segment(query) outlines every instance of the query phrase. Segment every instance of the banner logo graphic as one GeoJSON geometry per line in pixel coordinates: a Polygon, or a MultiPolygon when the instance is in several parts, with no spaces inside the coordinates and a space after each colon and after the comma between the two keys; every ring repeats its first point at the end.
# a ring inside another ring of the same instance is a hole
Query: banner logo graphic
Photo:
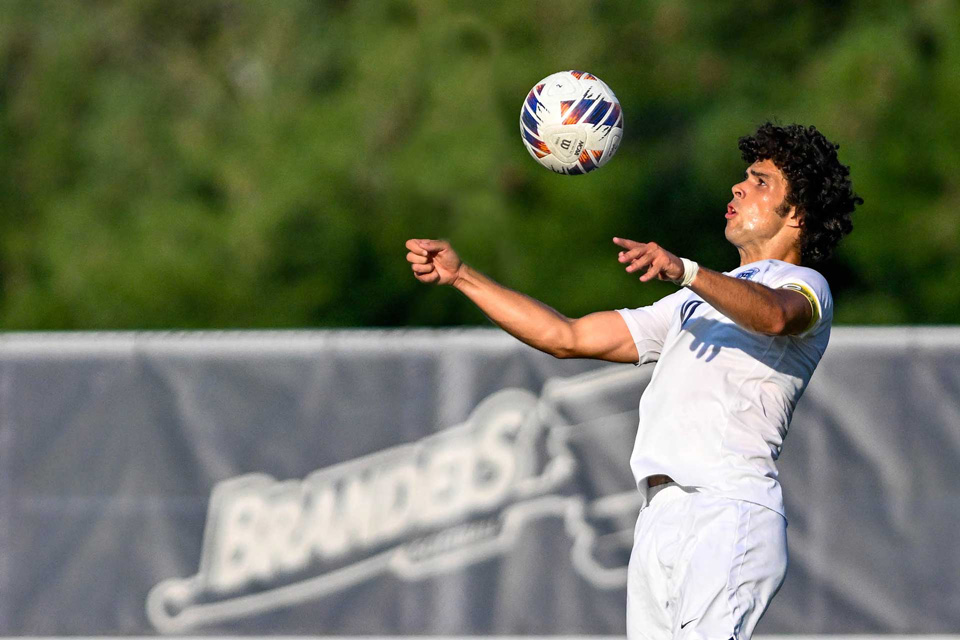
{"type": "MultiPolygon", "coordinates": [[[[508,552],[527,522],[548,517],[559,519],[573,540],[571,562],[578,574],[599,589],[622,588],[626,580],[625,560],[632,544],[632,528],[641,499],[632,485],[605,496],[587,496],[577,488],[578,462],[570,436],[584,437],[583,418],[571,414],[567,407],[594,400],[629,377],[639,393],[634,370],[618,367],[569,379],[548,382],[541,397],[520,389],[507,389],[491,395],[475,408],[466,422],[410,444],[401,445],[317,471],[303,479],[279,481],[265,474],[248,474],[220,482],[211,492],[198,572],[185,579],[168,579],[156,585],[147,596],[147,615],[158,632],[180,633],[210,624],[232,620],[323,597],[386,573],[409,581],[449,572],[508,552]]],[[[635,408],[632,415],[618,416],[617,429],[623,432],[623,419],[635,421],[635,408]]],[[[626,454],[620,462],[628,478],[626,454]]]]}

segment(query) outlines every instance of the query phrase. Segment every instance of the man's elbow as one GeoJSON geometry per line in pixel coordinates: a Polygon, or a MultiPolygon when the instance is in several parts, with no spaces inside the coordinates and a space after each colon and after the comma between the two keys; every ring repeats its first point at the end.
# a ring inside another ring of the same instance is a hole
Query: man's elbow
{"type": "Polygon", "coordinates": [[[558,359],[569,359],[582,357],[574,341],[563,341],[558,343],[547,353],[558,359]]]}
{"type": "Polygon", "coordinates": [[[573,329],[571,321],[567,320],[562,327],[559,327],[551,332],[546,341],[547,347],[542,350],[557,359],[568,359],[578,357],[577,341],[577,337],[573,329]]]}
{"type": "Polygon", "coordinates": [[[573,349],[568,347],[562,348],[557,348],[548,353],[557,359],[570,359],[580,357],[577,352],[573,349]]]}
{"type": "Polygon", "coordinates": [[[778,318],[770,321],[760,332],[764,334],[774,336],[783,336],[788,335],[791,333],[788,329],[788,323],[783,319],[778,318]]]}
{"type": "Polygon", "coordinates": [[[777,306],[772,314],[766,317],[758,331],[766,335],[779,336],[784,336],[793,335],[802,332],[805,323],[804,319],[791,316],[789,309],[777,306]]]}

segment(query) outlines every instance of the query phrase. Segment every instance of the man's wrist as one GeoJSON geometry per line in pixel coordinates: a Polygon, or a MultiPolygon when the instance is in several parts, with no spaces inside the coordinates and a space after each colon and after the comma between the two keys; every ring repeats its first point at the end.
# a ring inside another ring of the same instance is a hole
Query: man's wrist
{"type": "Polygon", "coordinates": [[[684,268],[683,274],[677,284],[682,287],[690,286],[693,282],[699,270],[699,266],[697,262],[684,258],[680,258],[684,268]]]}
{"type": "Polygon", "coordinates": [[[454,288],[462,291],[470,276],[470,268],[465,263],[461,263],[458,268],[457,273],[451,285],[454,288]]]}

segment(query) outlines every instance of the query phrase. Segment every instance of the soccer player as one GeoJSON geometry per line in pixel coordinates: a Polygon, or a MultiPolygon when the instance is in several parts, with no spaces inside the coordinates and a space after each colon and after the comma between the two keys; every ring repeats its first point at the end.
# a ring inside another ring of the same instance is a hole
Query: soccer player
{"type": "Polygon", "coordinates": [[[725,236],[740,253],[740,267],[722,274],[653,244],[614,237],[620,263],[643,283],[656,278],[682,287],[648,307],[598,312],[573,320],[540,302],[502,286],[462,262],[448,242],[413,238],[406,243],[413,273],[420,282],[454,286],[471,299],[494,322],[521,341],[556,357],[657,364],[639,405],[639,426],[630,465],[643,499],[628,570],[627,633],[630,640],[698,638],[747,640],[784,579],[787,565],[786,522],[776,463],[794,408],[827,346],[834,309],[826,279],[807,265],[827,258],[843,235],[851,231],[850,213],[863,201],[853,193],[848,168],[838,161],[836,146],[813,127],[764,125],[738,143],[747,168],[744,179],[732,187],[732,199],[727,206],[725,236]]]}

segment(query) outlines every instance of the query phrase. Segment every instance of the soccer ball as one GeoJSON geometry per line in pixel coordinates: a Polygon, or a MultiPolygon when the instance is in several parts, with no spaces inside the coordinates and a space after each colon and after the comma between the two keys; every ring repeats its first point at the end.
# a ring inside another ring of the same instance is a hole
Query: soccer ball
{"type": "Polygon", "coordinates": [[[617,151],[623,134],[623,116],[619,102],[611,89],[595,75],[581,71],[571,70],[555,73],[538,82],[529,93],[521,108],[520,129],[524,144],[531,155],[543,166],[561,174],[576,175],[587,173],[607,163],[617,151]]]}

